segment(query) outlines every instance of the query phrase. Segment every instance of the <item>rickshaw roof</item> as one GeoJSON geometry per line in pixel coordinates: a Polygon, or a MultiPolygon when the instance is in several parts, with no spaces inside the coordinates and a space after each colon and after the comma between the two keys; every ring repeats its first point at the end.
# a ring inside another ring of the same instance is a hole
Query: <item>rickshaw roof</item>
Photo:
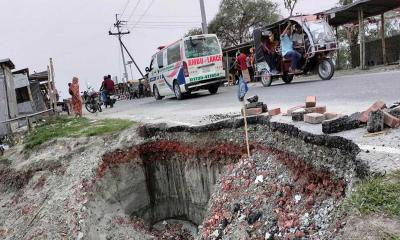
{"type": "Polygon", "coordinates": [[[280,20],[269,25],[264,26],[258,29],[273,29],[278,27],[278,26],[283,24],[288,21],[294,21],[300,24],[304,21],[314,21],[318,20],[318,16],[313,14],[314,15],[302,15],[294,16],[280,20]]]}
{"type": "Polygon", "coordinates": [[[358,12],[361,8],[363,11],[364,18],[366,18],[382,14],[388,11],[393,10],[400,7],[400,0],[360,0],[353,3],[343,6],[331,9],[325,12],[329,18],[329,23],[334,26],[338,26],[349,23],[357,23],[359,19],[358,18],[358,12]]]}

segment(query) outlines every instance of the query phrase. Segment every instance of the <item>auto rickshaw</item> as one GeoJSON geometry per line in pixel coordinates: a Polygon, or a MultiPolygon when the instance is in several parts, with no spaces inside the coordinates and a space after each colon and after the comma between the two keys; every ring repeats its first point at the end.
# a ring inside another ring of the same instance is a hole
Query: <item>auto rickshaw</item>
{"type": "Polygon", "coordinates": [[[336,37],[331,27],[325,19],[318,15],[301,16],[291,17],[261,28],[255,29],[253,33],[256,51],[255,55],[256,69],[256,76],[262,83],[266,87],[270,86],[272,82],[281,78],[287,84],[291,83],[295,75],[302,75],[312,71],[317,71],[319,76],[323,80],[329,80],[333,77],[335,70],[335,66],[331,58],[338,46],[336,37]],[[294,36],[293,31],[295,31],[297,35],[294,45],[294,50],[301,54],[300,67],[300,71],[290,72],[291,60],[283,57],[280,42],[280,35],[289,24],[291,25],[291,36],[294,36]],[[267,44],[273,44],[274,50],[275,60],[271,62],[271,56],[265,50],[265,45],[266,41],[271,41],[267,44]]]}

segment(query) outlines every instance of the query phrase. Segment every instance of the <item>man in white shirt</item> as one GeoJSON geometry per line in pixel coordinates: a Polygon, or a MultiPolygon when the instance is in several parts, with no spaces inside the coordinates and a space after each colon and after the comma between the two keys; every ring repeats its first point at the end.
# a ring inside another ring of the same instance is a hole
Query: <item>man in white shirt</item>
{"type": "Polygon", "coordinates": [[[294,32],[292,35],[292,40],[296,48],[297,45],[298,46],[303,46],[304,44],[304,34],[301,30],[301,29],[296,28],[295,27],[294,32]]]}

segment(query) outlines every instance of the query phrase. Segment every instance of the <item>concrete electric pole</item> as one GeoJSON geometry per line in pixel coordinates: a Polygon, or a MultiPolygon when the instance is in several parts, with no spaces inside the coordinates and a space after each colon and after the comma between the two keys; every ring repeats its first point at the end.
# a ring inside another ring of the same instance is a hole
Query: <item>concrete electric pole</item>
{"type": "Polygon", "coordinates": [[[203,34],[208,34],[208,28],[207,24],[206,15],[205,9],[204,0],[198,0],[200,1],[200,5],[202,18],[202,28],[203,34]]]}
{"type": "MultiPolygon", "coordinates": [[[[124,77],[126,81],[128,79],[128,75],[127,70],[126,63],[125,59],[123,46],[121,36],[123,35],[130,34],[130,32],[121,32],[121,27],[125,22],[118,19],[118,14],[115,15],[116,19],[116,23],[114,25],[117,29],[118,32],[117,33],[113,33],[110,31],[109,30],[109,35],[117,35],[119,40],[121,50],[122,60],[124,68],[124,77]]],[[[124,83],[124,80],[123,81],[124,83]]]]}

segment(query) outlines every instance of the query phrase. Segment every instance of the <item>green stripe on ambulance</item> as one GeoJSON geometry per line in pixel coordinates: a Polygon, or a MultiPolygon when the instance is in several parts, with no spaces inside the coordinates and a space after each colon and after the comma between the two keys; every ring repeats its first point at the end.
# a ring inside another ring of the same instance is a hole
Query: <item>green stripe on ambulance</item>
{"type": "Polygon", "coordinates": [[[219,73],[213,73],[215,74],[210,74],[197,77],[190,78],[190,82],[192,82],[206,80],[214,78],[221,76],[221,74],[219,73]]]}

